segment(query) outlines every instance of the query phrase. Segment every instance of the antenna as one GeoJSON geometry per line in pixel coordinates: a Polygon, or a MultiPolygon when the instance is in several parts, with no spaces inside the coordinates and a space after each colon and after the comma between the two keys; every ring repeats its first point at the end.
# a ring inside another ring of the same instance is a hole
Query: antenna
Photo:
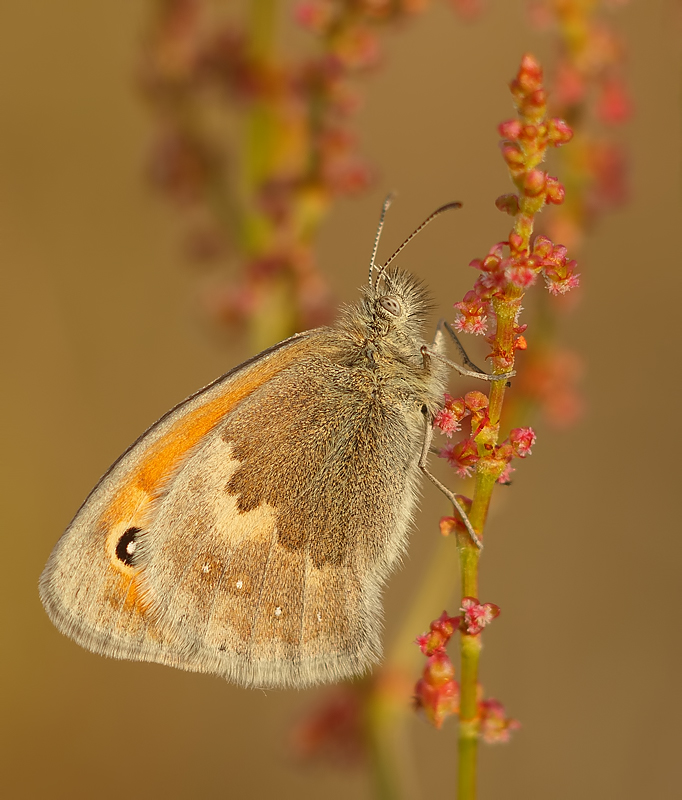
{"type": "MultiPolygon", "coordinates": [[[[410,241],[428,225],[431,221],[444,212],[453,209],[461,208],[462,203],[455,201],[444,205],[440,207],[433,212],[410,234],[398,248],[382,266],[378,268],[374,267],[374,255],[372,261],[372,267],[377,269],[379,276],[384,272],[386,268],[406,246],[410,241]]],[[[377,243],[375,243],[375,254],[379,235],[382,227],[384,214],[387,207],[386,204],[390,199],[390,195],[385,202],[384,207],[384,211],[381,218],[377,235],[377,243]]]]}
{"type": "Polygon", "coordinates": [[[385,218],[387,211],[390,206],[395,195],[395,193],[391,192],[386,197],[383,203],[382,209],[376,235],[371,259],[369,273],[369,284],[372,285],[373,281],[373,273],[375,269],[380,269],[375,266],[375,260],[378,248],[380,237],[383,227],[385,218]]]}

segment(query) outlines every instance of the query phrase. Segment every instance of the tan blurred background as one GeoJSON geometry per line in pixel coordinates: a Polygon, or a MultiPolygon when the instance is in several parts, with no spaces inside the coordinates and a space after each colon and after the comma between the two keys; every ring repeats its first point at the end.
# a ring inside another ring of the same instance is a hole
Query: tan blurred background
{"type": "MultiPolygon", "coordinates": [[[[79,648],[53,629],[38,600],[37,580],[51,549],[97,478],[141,431],[172,405],[249,355],[246,341],[225,342],[212,335],[197,301],[197,276],[182,263],[177,217],[145,184],[141,170],[152,124],[132,81],[150,3],[52,3],[24,0],[0,11],[0,260],[3,266],[3,540],[0,792],[6,798],[315,798],[370,797],[366,773],[297,766],[285,746],[291,724],[315,703],[321,692],[246,691],[214,679],[157,666],[105,660],[79,648]]],[[[630,44],[628,74],[638,113],[621,135],[631,151],[631,204],[601,221],[582,254],[583,303],[561,333],[587,360],[585,420],[567,433],[540,424],[533,457],[519,466],[503,512],[492,523],[482,564],[481,598],[500,604],[504,613],[485,638],[482,682],[524,725],[509,745],[482,748],[481,798],[676,798],[680,796],[680,515],[679,358],[682,36],[674,0],[647,0],[621,9],[613,19],[630,44]]],[[[521,2],[497,2],[476,25],[464,26],[441,4],[385,40],[387,65],[369,81],[360,126],[365,152],[381,169],[376,189],[361,199],[339,203],[320,234],[320,260],[339,299],[352,299],[365,276],[381,199],[388,188],[399,190],[381,249],[387,254],[428,212],[449,199],[463,200],[465,209],[435,224],[412,245],[401,263],[426,278],[446,315],[476,276],[466,265],[507,234],[510,221],[493,208],[494,197],[509,189],[494,129],[512,111],[506,87],[526,49],[548,62],[549,37],[529,30],[521,2]]],[[[387,589],[387,640],[400,630],[403,611],[438,540],[437,519],[449,510],[443,498],[428,486],[406,564],[387,589]]],[[[456,725],[452,720],[439,733],[415,717],[409,726],[422,796],[452,796],[456,725]]],[[[444,596],[432,610],[436,617],[450,599],[444,596]]]]}

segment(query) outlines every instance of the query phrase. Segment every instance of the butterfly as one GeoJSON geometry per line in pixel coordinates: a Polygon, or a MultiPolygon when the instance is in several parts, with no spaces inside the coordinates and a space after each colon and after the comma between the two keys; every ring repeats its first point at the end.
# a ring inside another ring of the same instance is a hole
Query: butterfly
{"type": "Polygon", "coordinates": [[[404,551],[423,471],[456,503],[456,497],[426,471],[434,415],[442,404],[448,364],[467,374],[475,374],[445,359],[442,325],[428,347],[422,336],[431,303],[425,287],[414,276],[389,265],[410,239],[438,214],[459,204],[444,205],[425,220],[381,268],[374,264],[389,197],[384,205],[374,245],[369,280],[356,303],[343,308],[335,324],[296,334],[242,363],[171,410],[147,430],[105,473],[56,545],[40,579],[40,597],[55,627],[89,650],[115,658],[156,662],[187,670],[214,674],[247,687],[301,687],[362,674],[381,657],[381,590],[404,551]]]}

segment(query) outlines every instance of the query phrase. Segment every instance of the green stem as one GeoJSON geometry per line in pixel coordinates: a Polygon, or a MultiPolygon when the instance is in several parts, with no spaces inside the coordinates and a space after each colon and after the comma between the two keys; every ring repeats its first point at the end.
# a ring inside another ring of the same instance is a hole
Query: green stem
{"type": "MultiPolygon", "coordinates": [[[[242,196],[244,209],[242,231],[242,247],[247,258],[254,258],[268,252],[273,240],[273,227],[271,221],[257,207],[257,195],[264,183],[272,176],[274,151],[280,129],[272,98],[264,97],[253,102],[245,121],[243,152],[242,196]]],[[[259,288],[260,295],[250,320],[250,333],[253,346],[258,351],[286,337],[294,330],[296,302],[290,276],[283,274],[259,288]]],[[[252,0],[249,7],[247,42],[249,57],[266,72],[271,66],[275,57],[278,7],[277,0],[252,0]]]]}
{"type": "MultiPolygon", "coordinates": [[[[478,743],[478,668],[481,645],[480,636],[471,636],[461,632],[460,637],[461,656],[459,749],[458,790],[458,800],[474,800],[476,796],[476,774],[478,743]]],[[[472,543],[468,534],[458,534],[458,547],[460,558],[462,597],[478,597],[478,567],[481,551],[472,543]]]]}
{"type": "MultiPolygon", "coordinates": [[[[474,636],[461,632],[460,637],[461,663],[460,699],[458,800],[476,800],[477,759],[479,731],[478,698],[478,675],[481,640],[480,634],[474,636]]],[[[480,458],[477,469],[474,495],[469,513],[469,520],[482,541],[494,486],[505,464],[492,456],[499,439],[499,425],[506,389],[505,381],[495,381],[491,388],[489,403],[489,421],[476,438],[480,458]]],[[[514,327],[522,292],[512,287],[505,296],[494,301],[497,320],[497,333],[494,346],[495,351],[513,360],[514,346],[514,327]]],[[[481,552],[466,534],[458,534],[458,542],[461,570],[462,596],[479,599],[478,569],[481,552]]]]}
{"type": "Polygon", "coordinates": [[[413,795],[416,781],[410,769],[412,765],[404,720],[404,705],[397,703],[390,692],[375,684],[369,692],[366,704],[366,730],[369,758],[369,766],[376,800],[406,800],[413,795]]]}

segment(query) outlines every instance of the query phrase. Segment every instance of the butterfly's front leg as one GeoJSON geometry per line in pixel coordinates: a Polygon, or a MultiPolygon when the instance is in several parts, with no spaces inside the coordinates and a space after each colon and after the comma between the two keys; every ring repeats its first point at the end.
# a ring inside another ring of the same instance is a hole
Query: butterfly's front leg
{"type": "Polygon", "coordinates": [[[453,492],[449,489],[431,473],[429,471],[426,463],[433,437],[433,418],[425,408],[424,420],[425,422],[423,444],[418,466],[424,474],[451,502],[465,525],[472,540],[480,550],[483,545],[471,523],[462,505],[453,492]]]}
{"type": "Polygon", "coordinates": [[[488,381],[507,380],[515,375],[515,371],[498,375],[490,375],[478,367],[471,361],[453,329],[446,321],[441,319],[438,323],[432,346],[421,346],[421,352],[425,371],[429,366],[429,359],[434,357],[462,375],[488,381]],[[452,361],[439,352],[441,342],[443,337],[442,330],[446,330],[454,341],[467,368],[452,361]]]}

